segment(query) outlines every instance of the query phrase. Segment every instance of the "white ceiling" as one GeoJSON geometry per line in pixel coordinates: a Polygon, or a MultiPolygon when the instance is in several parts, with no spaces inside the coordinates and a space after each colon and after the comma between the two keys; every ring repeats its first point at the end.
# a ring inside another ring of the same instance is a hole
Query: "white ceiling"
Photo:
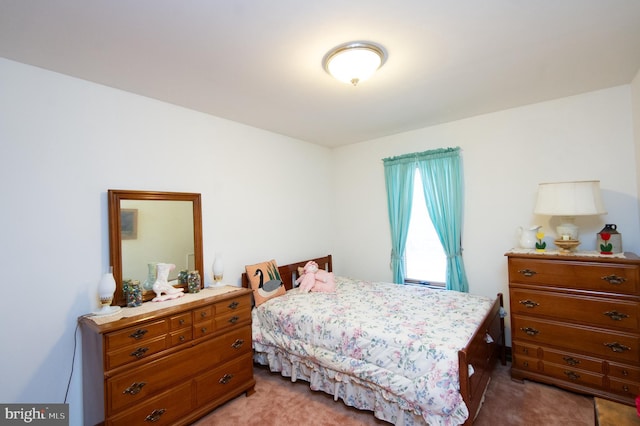
{"type": "Polygon", "coordinates": [[[158,0],[0,0],[0,56],[8,58],[322,145],[339,146],[489,112],[630,83],[640,68],[640,0],[158,0]],[[388,60],[373,78],[355,87],[337,82],[324,71],[321,62],[328,50],[345,42],[364,40],[382,44],[388,53],[388,60]]]}

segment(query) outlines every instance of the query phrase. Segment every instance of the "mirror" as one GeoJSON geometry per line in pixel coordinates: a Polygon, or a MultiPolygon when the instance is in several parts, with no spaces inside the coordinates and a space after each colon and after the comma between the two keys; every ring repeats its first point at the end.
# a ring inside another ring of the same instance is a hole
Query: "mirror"
{"type": "MultiPolygon", "coordinates": [[[[122,306],[126,305],[122,284],[126,279],[138,280],[142,284],[149,280],[150,270],[149,264],[162,263],[174,263],[176,267],[169,276],[169,281],[177,287],[187,288],[186,284],[177,284],[178,273],[183,270],[197,270],[200,274],[202,288],[204,281],[202,241],[201,195],[196,193],[159,192],[120,190],[108,190],[108,203],[110,259],[116,284],[113,304],[122,306]]],[[[143,301],[151,300],[155,294],[148,285],[143,294],[143,301]]]]}

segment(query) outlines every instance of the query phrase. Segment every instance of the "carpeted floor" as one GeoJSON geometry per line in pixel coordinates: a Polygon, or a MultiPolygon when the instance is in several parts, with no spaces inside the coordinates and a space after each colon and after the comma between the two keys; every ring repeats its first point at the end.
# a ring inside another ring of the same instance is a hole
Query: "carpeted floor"
{"type": "MultiPolygon", "coordinates": [[[[242,395],[222,406],[193,425],[200,426],[223,425],[272,426],[290,425],[319,426],[334,426],[388,425],[389,423],[376,419],[371,412],[358,410],[344,405],[340,399],[337,403],[330,395],[309,390],[308,383],[301,381],[293,383],[288,379],[271,373],[263,367],[255,366],[256,392],[249,397],[242,395]]],[[[478,426],[520,426],[539,425],[552,426],[556,425],[573,426],[594,425],[593,398],[564,391],[554,387],[527,381],[521,384],[511,380],[508,366],[498,366],[494,373],[486,394],[484,404],[474,424],[478,426]]]]}

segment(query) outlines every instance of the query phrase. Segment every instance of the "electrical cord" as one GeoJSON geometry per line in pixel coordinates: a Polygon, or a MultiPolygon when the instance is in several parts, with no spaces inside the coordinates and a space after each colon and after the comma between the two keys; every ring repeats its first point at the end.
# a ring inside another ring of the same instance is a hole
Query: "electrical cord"
{"type": "Polygon", "coordinates": [[[64,399],[64,403],[66,404],[73,374],[74,370],[75,361],[77,346],[77,335],[79,327],[79,322],[77,322],[76,325],[74,332],[74,340],[73,353],[72,358],[71,369],[67,386],[64,399]]]}

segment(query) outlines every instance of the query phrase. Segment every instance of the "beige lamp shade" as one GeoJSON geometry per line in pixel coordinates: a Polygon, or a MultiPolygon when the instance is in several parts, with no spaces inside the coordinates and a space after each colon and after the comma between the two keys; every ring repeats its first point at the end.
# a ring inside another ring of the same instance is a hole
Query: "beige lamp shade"
{"type": "Polygon", "coordinates": [[[557,227],[558,237],[568,237],[572,240],[578,240],[578,228],[573,223],[575,216],[603,215],[607,213],[601,198],[600,181],[574,181],[569,182],[543,183],[539,184],[537,199],[534,211],[535,214],[553,216],[558,216],[563,217],[563,223],[557,227]]]}
{"type": "Polygon", "coordinates": [[[539,184],[537,200],[534,212],[536,214],[554,216],[567,216],[572,217],[590,215],[599,215],[607,213],[602,201],[599,181],[578,181],[574,182],[543,183],[539,184]]]}

